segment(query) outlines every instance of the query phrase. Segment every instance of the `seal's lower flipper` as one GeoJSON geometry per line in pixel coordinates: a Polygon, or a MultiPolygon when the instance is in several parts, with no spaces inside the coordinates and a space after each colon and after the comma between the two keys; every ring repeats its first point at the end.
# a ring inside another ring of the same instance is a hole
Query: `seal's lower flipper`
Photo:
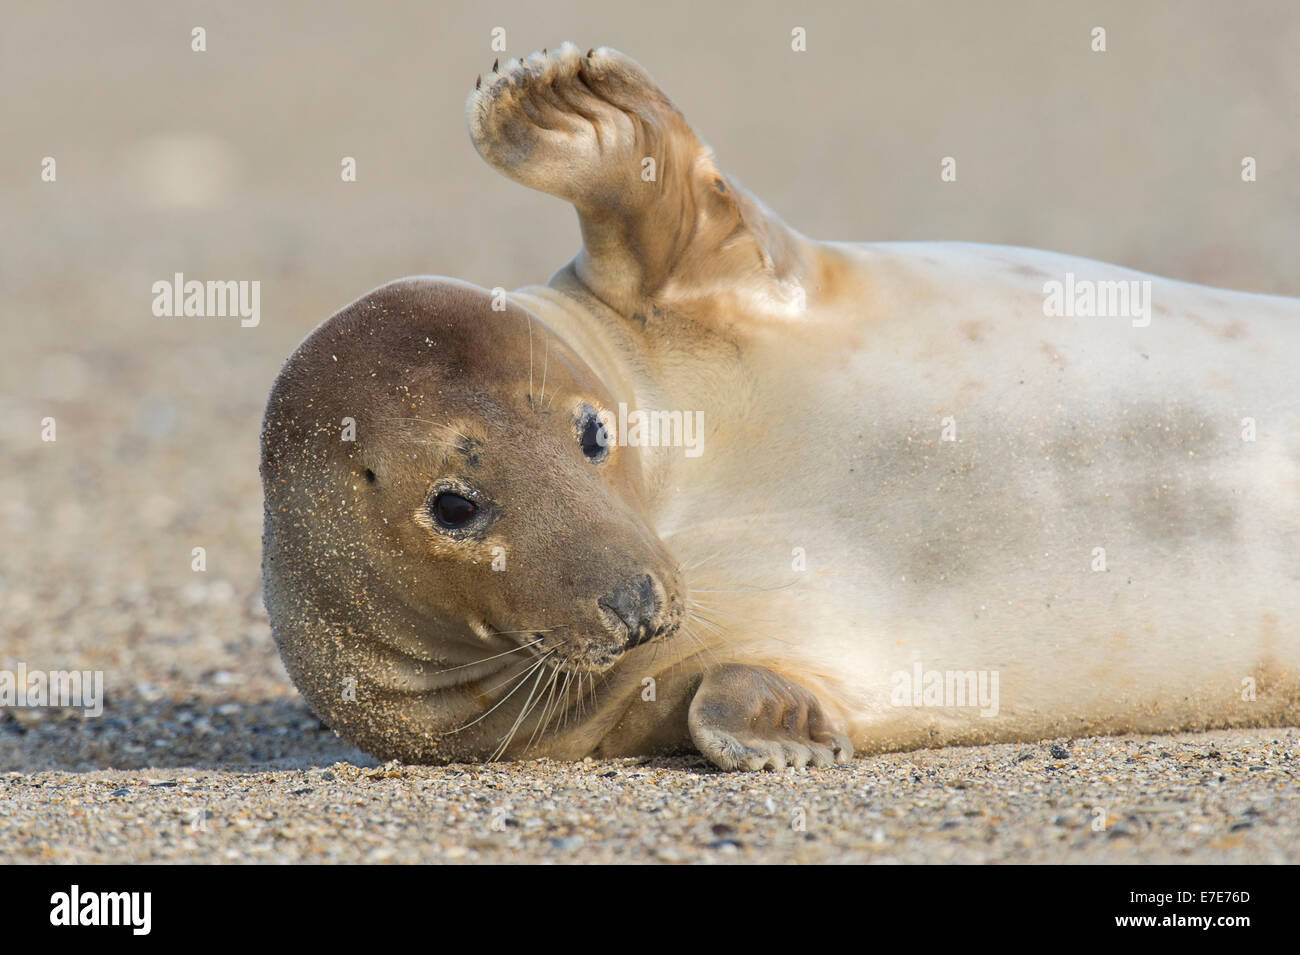
{"type": "Polygon", "coordinates": [[[690,734],[697,747],[709,760],[724,769],[762,770],[811,765],[822,767],[852,759],[853,747],[848,738],[834,728],[815,696],[802,686],[766,667],[726,663],[707,670],[690,706],[688,721],[690,734]]]}
{"type": "Polygon", "coordinates": [[[579,213],[585,249],[577,261],[579,278],[616,310],[630,309],[641,299],[673,297],[669,284],[698,291],[747,277],[783,281],[801,264],[795,236],[760,204],[724,176],[682,115],[636,62],[607,46],[584,53],[567,42],[559,50],[510,60],[482,78],[466,104],[471,135],[477,151],[506,177],[573,202],[579,213]]]}

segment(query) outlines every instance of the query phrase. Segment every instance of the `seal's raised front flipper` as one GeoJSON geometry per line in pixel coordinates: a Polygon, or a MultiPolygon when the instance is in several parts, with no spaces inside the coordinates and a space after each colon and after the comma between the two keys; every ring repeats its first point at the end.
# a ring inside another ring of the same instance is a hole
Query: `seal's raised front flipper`
{"type": "Polygon", "coordinates": [[[719,171],[710,152],[674,106],[637,62],[605,46],[585,53],[568,42],[558,50],[495,66],[472,91],[467,106],[471,135],[479,154],[510,179],[573,202],[579,213],[585,248],[575,263],[579,279],[612,308],[628,316],[644,300],[687,301],[745,283],[778,308],[799,300],[798,280],[803,267],[800,237],[719,171]]]}
{"type": "Polygon", "coordinates": [[[835,727],[815,696],[803,686],[766,667],[726,663],[706,670],[689,708],[688,727],[694,743],[709,760],[724,769],[761,770],[766,768],[780,770],[786,767],[824,766],[851,759],[854,751],[851,741],[835,727]]]}

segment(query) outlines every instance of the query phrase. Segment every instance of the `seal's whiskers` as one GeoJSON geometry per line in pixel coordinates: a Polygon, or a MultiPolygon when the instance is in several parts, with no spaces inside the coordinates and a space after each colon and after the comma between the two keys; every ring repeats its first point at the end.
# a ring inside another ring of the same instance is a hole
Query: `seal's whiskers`
{"type": "MultiPolygon", "coordinates": [[[[541,668],[553,651],[553,649],[528,666],[523,672],[513,679],[515,684],[499,701],[481,715],[467,723],[442,735],[453,735],[469,728],[487,717],[509,699],[524,683],[533,672],[541,668]]],[[[512,681],[508,680],[498,686],[512,681]]]]}

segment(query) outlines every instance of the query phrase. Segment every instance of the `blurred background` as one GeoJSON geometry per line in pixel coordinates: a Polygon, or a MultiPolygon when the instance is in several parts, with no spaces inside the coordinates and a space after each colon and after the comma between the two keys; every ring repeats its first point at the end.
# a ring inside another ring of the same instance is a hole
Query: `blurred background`
{"type": "MultiPolygon", "coordinates": [[[[7,3],[0,15],[0,448],[0,666],[105,668],[110,700],[293,701],[259,603],[261,495],[257,472],[259,415],[278,365],[314,324],[375,285],[409,273],[438,273],[505,288],[544,281],[578,249],[577,221],[569,207],[500,178],[476,157],[464,127],[464,96],[494,59],[560,44],[613,45],[642,62],[716,151],[720,164],[802,232],[817,238],[864,241],[954,239],[1043,247],[1206,284],[1300,295],[1300,5],[1289,2],[996,2],[630,3],[521,0],[488,4],[311,2],[7,3]],[[237,319],[154,318],[151,285],[177,272],[189,278],[261,281],[261,325],[242,329],[237,319]],[[941,157],[957,158],[957,182],[940,182],[941,157]],[[1242,157],[1256,157],[1258,182],[1242,183],[1242,157]],[[56,418],[57,441],[40,441],[42,418],[56,418]],[[1105,27],[1107,52],[1092,53],[1092,28],[1105,27]],[[341,160],[356,159],[357,182],[341,181],[341,160]],[[207,571],[192,571],[192,548],[206,548],[207,571]],[[807,52],[791,51],[793,28],[805,28],[807,52]],[[191,51],[193,27],[206,30],[206,52],[191,51]],[[41,181],[43,158],[55,158],[57,181],[41,181]],[[506,54],[490,48],[495,27],[505,29],[506,54]]],[[[145,762],[155,754],[131,751],[111,759],[145,762]]],[[[19,759],[0,739],[0,764],[19,759]]]]}

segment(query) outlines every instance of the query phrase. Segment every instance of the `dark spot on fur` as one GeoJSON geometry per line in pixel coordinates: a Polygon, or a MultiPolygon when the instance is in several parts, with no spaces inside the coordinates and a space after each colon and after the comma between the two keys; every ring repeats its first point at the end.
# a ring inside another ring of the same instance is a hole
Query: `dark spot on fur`
{"type": "Polygon", "coordinates": [[[479,443],[471,438],[465,437],[459,440],[455,449],[464,457],[469,465],[476,468],[481,465],[481,447],[479,443]]]}
{"type": "MultiPolygon", "coordinates": [[[[1058,471],[1063,486],[1076,498],[1086,494],[1095,497],[1095,513],[1105,513],[1110,535],[1117,540],[1134,533],[1176,554],[1192,540],[1202,538],[1230,539],[1235,535],[1239,509],[1231,487],[1225,486],[1214,462],[1233,449],[1231,436],[1214,418],[1189,405],[1167,405],[1136,406],[1120,419],[1096,424],[1080,418],[1072,432],[1045,445],[1045,458],[1058,471]]],[[[1108,533],[1098,526],[1094,532],[1099,539],[1108,533]]]]}
{"type": "Polygon", "coordinates": [[[365,478],[368,483],[374,484],[377,480],[374,472],[369,468],[367,468],[364,473],[365,478]]]}
{"type": "Polygon", "coordinates": [[[1247,337],[1247,326],[1239,320],[1233,320],[1221,325],[1213,322],[1194,312],[1190,312],[1186,314],[1190,320],[1200,327],[1222,339],[1230,341],[1247,337]]]}

